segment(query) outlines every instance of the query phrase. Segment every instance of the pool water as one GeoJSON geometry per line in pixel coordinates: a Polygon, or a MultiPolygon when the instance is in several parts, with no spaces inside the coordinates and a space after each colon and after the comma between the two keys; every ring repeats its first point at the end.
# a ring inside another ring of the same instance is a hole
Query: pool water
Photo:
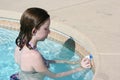
{"type": "MultiPolygon", "coordinates": [[[[9,80],[9,76],[19,71],[20,70],[18,65],[14,62],[14,49],[16,45],[15,44],[15,40],[18,34],[18,32],[13,30],[3,29],[5,28],[0,28],[0,80],[9,80]]],[[[76,53],[77,52],[72,51],[65,47],[61,44],[58,42],[53,41],[48,39],[44,40],[46,41],[39,42],[38,49],[46,59],[54,60],[52,59],[54,59],[75,61],[80,59],[76,53]]],[[[60,78],[54,79],[47,77],[46,76],[44,80],[92,80],[93,76],[93,73],[91,69],[86,69],[84,70],[83,71],[72,74],[71,75],[60,78]]],[[[51,64],[50,66],[50,70],[53,72],[57,73],[70,70],[81,65],[77,64],[79,65],[62,64],[51,64]]]]}

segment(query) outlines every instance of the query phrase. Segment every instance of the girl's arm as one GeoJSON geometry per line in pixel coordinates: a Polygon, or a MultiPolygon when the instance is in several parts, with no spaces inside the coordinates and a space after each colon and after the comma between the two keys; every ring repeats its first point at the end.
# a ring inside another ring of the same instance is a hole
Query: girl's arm
{"type": "Polygon", "coordinates": [[[54,60],[56,64],[57,63],[61,63],[72,64],[77,64],[81,62],[79,61],[73,61],[61,60],[54,60]]]}
{"type": "Polygon", "coordinates": [[[90,61],[88,58],[83,58],[81,62],[79,62],[81,65],[81,67],[73,69],[73,70],[68,71],[55,74],[51,72],[48,70],[44,73],[50,77],[55,78],[66,76],[72,74],[76,72],[78,72],[86,68],[91,68],[90,61]]]}
{"type": "MultiPolygon", "coordinates": [[[[55,78],[66,76],[72,74],[76,72],[78,72],[84,69],[84,68],[80,67],[79,68],[75,68],[75,69],[65,72],[58,73],[56,74],[48,70],[44,63],[44,62],[41,55],[40,54],[39,52],[38,54],[36,53],[33,57],[33,61],[32,59],[33,63],[32,61],[33,65],[33,69],[37,72],[40,72],[41,74],[41,72],[50,77],[55,78]]],[[[85,64],[84,65],[85,69],[86,68],[90,68],[91,66],[89,63],[88,65],[89,61],[84,59],[84,61],[82,61],[81,65],[85,64]]]]}
{"type": "Polygon", "coordinates": [[[65,72],[57,73],[56,74],[48,70],[47,70],[43,73],[50,77],[53,78],[57,78],[67,76],[76,72],[78,72],[84,69],[85,68],[82,68],[78,67],[80,68],[76,68],[72,70],[70,70],[65,72]]]}

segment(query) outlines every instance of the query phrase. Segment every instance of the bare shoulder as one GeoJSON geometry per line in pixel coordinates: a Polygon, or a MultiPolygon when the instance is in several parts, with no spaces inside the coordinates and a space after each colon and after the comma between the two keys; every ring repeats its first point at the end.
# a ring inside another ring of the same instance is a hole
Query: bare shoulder
{"type": "Polygon", "coordinates": [[[33,51],[34,55],[33,53],[32,59],[32,63],[33,67],[36,72],[43,72],[47,71],[47,67],[45,66],[41,53],[37,51],[33,51]]]}
{"type": "Polygon", "coordinates": [[[31,50],[32,55],[31,53],[32,59],[34,64],[43,63],[43,61],[42,56],[40,52],[35,50],[31,50]]]}
{"type": "Polygon", "coordinates": [[[41,53],[39,51],[35,50],[31,50],[32,56],[33,58],[37,59],[42,58],[41,55],[41,53]]]}

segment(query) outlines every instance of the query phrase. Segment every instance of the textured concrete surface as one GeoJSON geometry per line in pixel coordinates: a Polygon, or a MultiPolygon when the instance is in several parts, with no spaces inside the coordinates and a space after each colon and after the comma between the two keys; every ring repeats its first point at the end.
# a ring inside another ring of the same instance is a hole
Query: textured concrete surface
{"type": "MultiPolygon", "coordinates": [[[[26,8],[31,7],[40,7],[45,9],[50,13],[51,17],[52,20],[60,22],[63,24],[65,24],[72,28],[73,28],[84,34],[93,42],[97,49],[97,52],[99,56],[99,68],[96,80],[119,80],[120,78],[119,70],[120,66],[120,44],[119,40],[120,42],[120,25],[119,20],[120,22],[120,15],[119,17],[120,12],[120,8],[119,10],[120,5],[120,1],[116,0],[58,0],[60,1],[56,0],[26,0],[28,1],[22,0],[13,0],[11,1],[7,0],[3,0],[1,1],[0,2],[0,10],[11,11],[22,13],[26,8]]],[[[9,18],[12,14],[13,13],[7,15],[9,15],[9,18]]],[[[4,15],[2,14],[0,14],[0,15],[4,15]]]]}

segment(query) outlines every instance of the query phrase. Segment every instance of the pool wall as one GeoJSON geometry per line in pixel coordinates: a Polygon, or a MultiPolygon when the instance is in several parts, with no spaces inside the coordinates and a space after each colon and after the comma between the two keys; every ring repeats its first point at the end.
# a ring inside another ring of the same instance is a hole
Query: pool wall
{"type": "MultiPolygon", "coordinates": [[[[92,68],[95,73],[95,75],[96,75],[99,63],[99,59],[97,58],[99,58],[96,52],[96,48],[90,40],[84,35],[78,31],[73,28],[70,27],[62,23],[58,22],[56,22],[51,19],[51,26],[50,24],[51,31],[50,35],[47,37],[49,38],[57,41],[62,43],[62,44],[66,41],[72,37],[72,38],[75,42],[75,50],[78,54],[79,52],[79,55],[84,57],[84,56],[89,54],[89,53],[93,54],[93,55],[94,59],[93,57],[92,63],[93,67],[92,68]]],[[[1,14],[0,15],[0,26],[1,26],[8,29],[19,30],[19,21],[21,14],[21,13],[14,12],[8,11],[7,11],[0,10],[1,14]]]]}

